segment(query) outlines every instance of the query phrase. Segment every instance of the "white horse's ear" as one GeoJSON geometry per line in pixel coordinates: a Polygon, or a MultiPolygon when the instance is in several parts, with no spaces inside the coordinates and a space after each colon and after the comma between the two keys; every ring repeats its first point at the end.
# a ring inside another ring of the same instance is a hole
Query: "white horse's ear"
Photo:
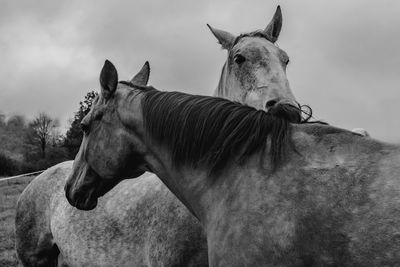
{"type": "Polygon", "coordinates": [[[271,21],[265,29],[264,31],[269,37],[271,42],[274,43],[276,42],[278,38],[281,31],[282,25],[282,15],[280,6],[278,4],[278,6],[274,15],[271,21]]]}
{"type": "Polygon", "coordinates": [[[150,66],[148,61],[147,60],[139,72],[131,79],[131,83],[138,85],[145,86],[147,85],[149,79],[150,71],[150,66]]]}
{"type": "Polygon", "coordinates": [[[208,23],[207,25],[208,27],[216,38],[217,38],[218,42],[221,44],[223,49],[230,49],[235,39],[235,36],[232,34],[228,32],[211,27],[208,23]]]}
{"type": "Polygon", "coordinates": [[[114,65],[108,60],[106,60],[100,74],[100,78],[101,92],[104,98],[107,99],[111,98],[112,96],[115,92],[117,87],[118,81],[118,74],[116,69],[114,65]]]}

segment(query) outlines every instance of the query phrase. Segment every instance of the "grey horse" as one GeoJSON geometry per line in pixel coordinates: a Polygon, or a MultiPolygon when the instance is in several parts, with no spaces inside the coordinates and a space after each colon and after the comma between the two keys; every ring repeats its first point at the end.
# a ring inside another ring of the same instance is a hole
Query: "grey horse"
{"type": "MultiPolygon", "coordinates": [[[[146,171],[154,172],[198,219],[206,234],[208,249],[209,266],[398,266],[400,261],[400,145],[393,145],[357,135],[349,131],[319,124],[291,124],[284,118],[224,99],[204,96],[195,96],[177,92],[162,92],[152,87],[134,85],[128,82],[118,82],[116,68],[107,60],[100,75],[101,94],[83,121],[84,137],[65,187],[66,196],[70,204],[80,209],[91,210],[97,206],[99,198],[107,194],[115,184],[126,178],[138,177],[146,171]]],[[[132,211],[146,218],[146,214],[154,212],[153,205],[132,211]]],[[[133,205],[144,204],[139,191],[138,197],[124,200],[133,205]]]]}

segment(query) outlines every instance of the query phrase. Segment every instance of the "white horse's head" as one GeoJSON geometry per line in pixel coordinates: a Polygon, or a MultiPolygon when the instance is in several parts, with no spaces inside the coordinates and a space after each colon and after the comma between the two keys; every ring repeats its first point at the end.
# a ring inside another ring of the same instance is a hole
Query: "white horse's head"
{"type": "Polygon", "coordinates": [[[289,61],[288,54],[274,44],[278,40],[282,25],[282,16],[280,7],[278,6],[273,18],[265,29],[235,36],[228,32],[208,26],[223,48],[228,51],[228,58],[224,65],[218,87],[215,93],[215,95],[244,103],[259,109],[269,110],[277,104],[291,104],[297,106],[296,100],[290,88],[288,80],[286,76],[286,67],[289,61]]]}

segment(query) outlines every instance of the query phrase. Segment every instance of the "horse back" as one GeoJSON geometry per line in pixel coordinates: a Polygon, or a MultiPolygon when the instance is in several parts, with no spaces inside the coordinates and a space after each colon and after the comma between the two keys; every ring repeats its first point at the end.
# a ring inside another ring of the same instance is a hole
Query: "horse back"
{"type": "Polygon", "coordinates": [[[335,263],[341,266],[397,266],[399,261],[400,239],[400,147],[366,137],[357,136],[350,132],[330,127],[312,127],[313,132],[308,131],[306,135],[302,135],[299,139],[303,143],[297,142],[299,153],[292,157],[290,173],[294,179],[276,179],[276,183],[280,183],[282,192],[286,192],[285,199],[290,201],[296,226],[293,232],[293,244],[301,254],[301,258],[310,265],[323,266],[335,263]],[[282,181],[290,181],[283,186],[282,181]]]}

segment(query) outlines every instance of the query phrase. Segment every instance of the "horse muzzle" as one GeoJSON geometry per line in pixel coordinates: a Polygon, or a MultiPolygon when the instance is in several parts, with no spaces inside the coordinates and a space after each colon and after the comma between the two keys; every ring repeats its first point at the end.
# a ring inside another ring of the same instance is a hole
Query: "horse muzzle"
{"type": "Polygon", "coordinates": [[[302,119],[301,113],[301,109],[298,107],[290,103],[281,102],[276,104],[267,111],[270,114],[284,119],[292,123],[300,123],[302,119]]]}
{"type": "Polygon", "coordinates": [[[70,175],[64,188],[66,197],[69,203],[73,206],[81,210],[90,210],[94,209],[97,205],[97,201],[99,197],[98,191],[101,185],[101,181],[99,177],[92,171],[90,171],[90,167],[86,165],[76,169],[74,169],[70,175]]]}

